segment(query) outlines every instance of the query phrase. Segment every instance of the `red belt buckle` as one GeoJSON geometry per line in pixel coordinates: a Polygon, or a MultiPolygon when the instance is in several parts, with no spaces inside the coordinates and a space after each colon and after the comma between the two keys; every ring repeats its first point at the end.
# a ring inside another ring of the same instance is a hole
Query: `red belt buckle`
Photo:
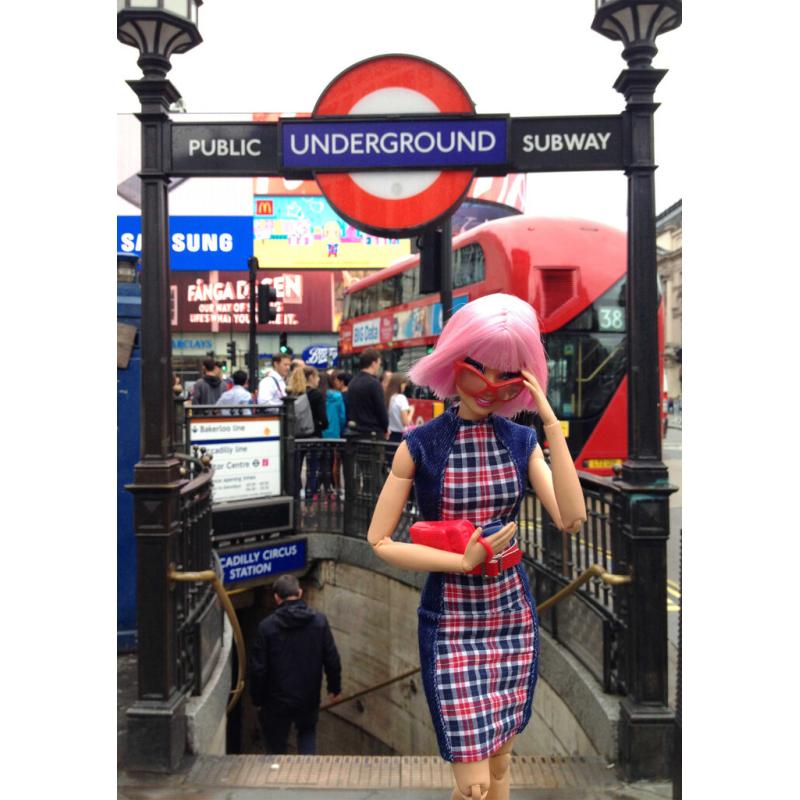
{"type": "Polygon", "coordinates": [[[519,563],[522,557],[522,552],[515,544],[513,547],[505,551],[490,561],[481,563],[481,573],[483,577],[496,577],[503,571],[519,563]]]}

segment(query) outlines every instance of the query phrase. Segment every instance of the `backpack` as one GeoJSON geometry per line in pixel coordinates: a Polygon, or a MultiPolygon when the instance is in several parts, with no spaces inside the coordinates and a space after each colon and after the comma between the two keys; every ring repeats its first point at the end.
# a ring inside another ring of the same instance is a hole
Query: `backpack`
{"type": "Polygon", "coordinates": [[[294,405],[295,417],[295,437],[308,437],[313,435],[315,431],[313,417],[307,393],[304,393],[296,398],[294,405]]]}

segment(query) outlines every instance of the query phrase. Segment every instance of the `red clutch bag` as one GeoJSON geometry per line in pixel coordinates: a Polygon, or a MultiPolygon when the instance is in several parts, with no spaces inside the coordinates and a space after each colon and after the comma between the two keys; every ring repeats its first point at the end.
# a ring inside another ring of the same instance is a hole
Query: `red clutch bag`
{"type": "Polygon", "coordinates": [[[427,546],[459,554],[463,554],[469,539],[475,529],[474,525],[467,520],[461,519],[457,520],[433,521],[420,521],[413,524],[410,529],[410,536],[413,543],[427,546]]]}
{"type": "MultiPolygon", "coordinates": [[[[467,520],[458,520],[432,521],[420,521],[413,524],[409,530],[412,543],[419,544],[463,555],[470,537],[475,530],[475,526],[467,520]]],[[[517,564],[523,555],[516,544],[502,553],[479,565],[466,574],[480,574],[491,577],[497,576],[501,571],[517,564]]],[[[484,528],[483,533],[494,533],[501,527],[499,523],[491,523],[484,528]]],[[[484,543],[485,548],[489,549],[488,543],[484,543]]]]}

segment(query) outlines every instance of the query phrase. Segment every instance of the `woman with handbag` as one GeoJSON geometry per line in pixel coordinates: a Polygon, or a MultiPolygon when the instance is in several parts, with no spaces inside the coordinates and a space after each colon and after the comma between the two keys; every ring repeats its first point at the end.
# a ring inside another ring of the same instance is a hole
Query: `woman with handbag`
{"type": "Polygon", "coordinates": [[[587,518],[581,486],[558,421],[546,398],[547,366],[535,313],[529,304],[511,295],[493,294],[466,304],[447,322],[434,351],[411,368],[409,377],[417,385],[430,387],[439,398],[457,397],[459,402],[434,420],[409,432],[396,454],[376,507],[367,537],[379,558],[394,566],[431,573],[423,589],[419,611],[419,643],[423,683],[442,757],[452,764],[456,784],[453,799],[498,800],[509,796],[508,766],[514,738],[530,720],[539,651],[537,613],[515,541],[515,521],[528,480],[558,528],[575,534],[587,518]],[[539,413],[550,442],[552,471],[545,461],[534,430],[511,422],[508,417],[531,406],[539,413]],[[391,540],[413,484],[420,513],[426,522],[412,528],[412,543],[391,540]]]}

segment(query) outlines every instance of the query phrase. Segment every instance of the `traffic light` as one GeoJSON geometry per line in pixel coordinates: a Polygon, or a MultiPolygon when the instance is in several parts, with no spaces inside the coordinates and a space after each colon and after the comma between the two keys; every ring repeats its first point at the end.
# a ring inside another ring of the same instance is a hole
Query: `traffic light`
{"type": "Polygon", "coordinates": [[[435,293],[441,291],[442,234],[436,230],[427,230],[418,240],[418,245],[420,252],[419,283],[419,294],[435,293]]]}
{"type": "Polygon", "coordinates": [[[227,354],[231,362],[231,366],[236,367],[236,341],[231,341],[227,343],[227,354]]]}
{"type": "Polygon", "coordinates": [[[286,332],[281,332],[279,336],[279,352],[283,355],[292,355],[293,353],[292,349],[288,345],[288,338],[286,332]]]}
{"type": "Polygon", "coordinates": [[[277,298],[276,290],[271,285],[265,284],[259,284],[257,288],[257,310],[258,322],[262,324],[275,320],[277,316],[277,310],[271,305],[277,298]]]}

